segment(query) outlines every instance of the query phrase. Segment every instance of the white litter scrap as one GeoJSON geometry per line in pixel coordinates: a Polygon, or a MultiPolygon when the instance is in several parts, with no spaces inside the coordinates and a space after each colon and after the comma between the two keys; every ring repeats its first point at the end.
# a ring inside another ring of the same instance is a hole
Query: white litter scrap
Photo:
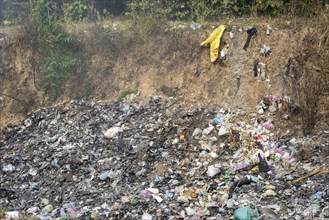
{"type": "Polygon", "coordinates": [[[113,127],[109,129],[105,132],[104,133],[104,137],[110,139],[115,138],[118,133],[123,131],[122,128],[118,127],[113,127]]]}

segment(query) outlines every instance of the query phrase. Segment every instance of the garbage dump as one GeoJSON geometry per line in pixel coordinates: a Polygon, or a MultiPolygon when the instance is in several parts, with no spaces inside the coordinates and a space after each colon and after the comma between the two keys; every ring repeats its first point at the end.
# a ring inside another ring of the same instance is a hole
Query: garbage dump
{"type": "MultiPolygon", "coordinates": [[[[221,108],[199,108],[186,110],[174,106],[175,99],[163,99],[159,97],[152,97],[147,104],[142,104],[135,100],[126,100],[109,103],[95,103],[90,101],[76,100],[60,107],[44,108],[32,113],[20,125],[5,127],[0,134],[0,217],[6,219],[28,217],[34,219],[230,219],[316,219],[329,217],[328,159],[321,149],[327,149],[329,145],[328,132],[320,133],[325,136],[317,142],[317,148],[306,162],[299,159],[298,153],[306,139],[275,131],[275,118],[270,118],[278,109],[274,105],[279,102],[280,97],[268,96],[258,112],[250,113],[221,108]]],[[[286,114],[292,114],[288,108],[286,114]]]]}

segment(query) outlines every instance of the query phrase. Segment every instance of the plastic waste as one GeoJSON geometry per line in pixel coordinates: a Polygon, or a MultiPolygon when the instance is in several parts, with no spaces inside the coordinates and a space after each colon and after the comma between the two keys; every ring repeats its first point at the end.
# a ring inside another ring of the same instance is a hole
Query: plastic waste
{"type": "Polygon", "coordinates": [[[209,165],[207,172],[208,176],[213,177],[219,173],[220,171],[221,170],[213,165],[211,165],[210,167],[209,165]]]}
{"type": "Polygon", "coordinates": [[[218,27],[217,27],[210,35],[206,40],[201,43],[201,46],[203,46],[210,43],[210,58],[212,63],[214,63],[218,58],[218,53],[220,44],[220,40],[226,28],[226,25],[222,25],[218,27]]]}
{"type": "Polygon", "coordinates": [[[104,181],[105,180],[110,177],[110,171],[103,171],[99,176],[100,179],[104,181]]]}
{"type": "Polygon", "coordinates": [[[152,198],[152,193],[150,191],[146,190],[141,190],[140,195],[142,196],[140,197],[148,198],[152,198]]]}
{"type": "Polygon", "coordinates": [[[196,128],[193,132],[192,136],[194,137],[199,135],[203,132],[202,131],[200,128],[196,128]]]}
{"type": "Polygon", "coordinates": [[[19,217],[19,211],[8,211],[10,212],[6,212],[5,215],[5,219],[11,220],[12,219],[19,219],[20,215],[19,217]]]}
{"type": "Polygon", "coordinates": [[[172,199],[174,197],[174,193],[169,191],[166,191],[165,197],[168,199],[172,199]]]}
{"type": "Polygon", "coordinates": [[[13,172],[15,170],[15,166],[12,165],[12,164],[8,164],[4,166],[2,170],[5,172],[13,172]]]}
{"type": "Polygon", "coordinates": [[[252,209],[249,207],[238,208],[234,213],[234,216],[235,220],[252,220],[253,218],[257,218],[259,215],[257,211],[252,209]]]}
{"type": "Polygon", "coordinates": [[[111,139],[117,136],[118,133],[124,131],[119,127],[113,127],[109,129],[105,132],[104,133],[104,137],[110,139],[111,139]]]}
{"type": "Polygon", "coordinates": [[[142,216],[142,220],[152,220],[153,218],[153,216],[152,215],[148,213],[144,213],[142,216]]]}
{"type": "Polygon", "coordinates": [[[259,63],[261,79],[264,80],[266,79],[266,64],[261,62],[259,63]]]}
{"type": "Polygon", "coordinates": [[[38,183],[31,183],[30,188],[32,190],[39,190],[39,187],[38,183]]]}
{"type": "Polygon", "coordinates": [[[312,202],[319,202],[323,196],[325,194],[322,192],[317,192],[311,196],[310,199],[312,202]]]}
{"type": "Polygon", "coordinates": [[[234,33],[233,32],[229,32],[230,38],[233,39],[234,37],[234,33]]]}
{"type": "Polygon", "coordinates": [[[212,120],[212,124],[215,125],[222,124],[223,122],[223,118],[221,114],[217,114],[215,118],[212,120]]]}
{"type": "Polygon", "coordinates": [[[276,196],[277,194],[274,190],[270,189],[269,189],[265,191],[265,195],[268,196],[276,196]]]}
{"type": "Polygon", "coordinates": [[[271,50],[272,49],[268,46],[264,45],[263,46],[260,51],[260,53],[264,55],[264,56],[268,56],[270,54],[271,50]]]}
{"type": "Polygon", "coordinates": [[[229,134],[230,131],[229,128],[228,128],[225,126],[221,126],[219,130],[218,135],[221,136],[229,134]]]}
{"type": "Polygon", "coordinates": [[[226,59],[226,56],[228,52],[229,45],[225,45],[227,46],[221,50],[221,57],[222,59],[226,59]]]}
{"type": "Polygon", "coordinates": [[[188,208],[185,208],[187,215],[191,216],[195,214],[195,210],[190,207],[186,207],[188,208]]]}
{"type": "Polygon", "coordinates": [[[30,127],[32,124],[32,120],[28,118],[28,119],[25,120],[24,123],[26,127],[30,127]]]}
{"type": "Polygon", "coordinates": [[[266,34],[269,35],[272,33],[272,29],[268,24],[267,27],[266,34]]]}
{"type": "Polygon", "coordinates": [[[50,213],[54,208],[52,207],[54,206],[50,204],[46,206],[41,210],[41,213],[50,213]]]}
{"type": "Polygon", "coordinates": [[[56,157],[51,163],[51,165],[57,168],[60,168],[60,165],[58,164],[58,160],[56,157]]]}
{"type": "Polygon", "coordinates": [[[162,179],[161,178],[160,176],[156,176],[154,180],[155,185],[156,184],[160,183],[162,179]]]}
{"type": "Polygon", "coordinates": [[[272,124],[270,120],[268,121],[263,124],[263,128],[268,129],[266,130],[271,130],[272,126],[272,124]]]}
{"type": "Polygon", "coordinates": [[[275,212],[271,209],[267,207],[263,207],[259,208],[260,213],[262,213],[262,215],[258,218],[260,219],[267,220],[265,219],[272,220],[279,220],[280,218],[280,216],[275,212]]]}
{"type": "Polygon", "coordinates": [[[213,131],[215,127],[211,124],[210,125],[209,123],[208,128],[204,129],[202,133],[204,135],[202,136],[208,135],[213,131]]]}
{"type": "Polygon", "coordinates": [[[201,28],[202,25],[199,23],[197,23],[193,21],[192,22],[190,25],[190,28],[194,30],[201,28]]]}
{"type": "Polygon", "coordinates": [[[27,209],[26,212],[26,213],[31,214],[35,214],[39,212],[40,212],[40,208],[38,207],[31,207],[27,209]]]}

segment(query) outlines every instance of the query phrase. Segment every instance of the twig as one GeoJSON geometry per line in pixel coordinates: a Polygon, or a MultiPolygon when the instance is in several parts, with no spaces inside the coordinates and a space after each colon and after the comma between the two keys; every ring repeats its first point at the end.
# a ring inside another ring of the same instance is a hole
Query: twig
{"type": "Polygon", "coordinates": [[[24,109],[27,110],[28,108],[28,104],[24,101],[23,101],[11,96],[0,92],[0,96],[5,96],[19,102],[23,104],[24,109]]]}
{"type": "Polygon", "coordinates": [[[317,167],[317,168],[313,170],[309,173],[306,175],[296,179],[291,182],[293,184],[297,184],[301,181],[307,178],[317,174],[322,173],[325,171],[323,167],[317,167]]]}

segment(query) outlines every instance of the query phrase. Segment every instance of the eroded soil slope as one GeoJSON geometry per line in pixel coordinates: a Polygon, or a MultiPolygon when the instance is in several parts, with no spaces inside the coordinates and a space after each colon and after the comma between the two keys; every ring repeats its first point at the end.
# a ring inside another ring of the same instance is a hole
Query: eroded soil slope
{"type": "MultiPolygon", "coordinates": [[[[154,29],[143,35],[135,28],[118,31],[118,23],[108,21],[108,23],[93,25],[73,25],[70,31],[81,39],[83,46],[81,52],[82,61],[76,75],[72,75],[63,87],[55,102],[62,102],[69,99],[87,96],[96,100],[115,100],[124,92],[134,89],[140,91],[142,97],[146,98],[155,95],[172,96],[179,97],[179,104],[186,106],[222,106],[228,108],[238,108],[248,111],[255,111],[255,107],[265,95],[289,96],[300,108],[300,115],[296,122],[307,130],[312,130],[316,125],[327,126],[326,122],[328,117],[328,84],[329,80],[328,67],[328,31],[324,26],[314,27],[309,27],[287,22],[279,23],[272,22],[273,33],[266,35],[266,24],[260,22],[253,24],[258,30],[258,34],[253,38],[247,51],[242,49],[247,37],[246,30],[251,24],[238,23],[229,27],[235,36],[232,40],[227,30],[224,34],[221,48],[227,43],[229,47],[226,59],[220,59],[214,64],[210,63],[209,48],[205,47],[201,48],[199,43],[207,38],[214,28],[209,25],[193,31],[188,24],[173,23],[161,29],[154,29]],[[253,66],[256,59],[266,64],[266,80],[262,80],[258,77],[254,77],[253,66]],[[266,57],[259,52],[263,44],[271,47],[271,54],[266,57]]],[[[49,97],[36,89],[39,76],[37,71],[33,71],[31,48],[28,38],[22,29],[14,29],[3,29],[5,38],[1,40],[1,49],[0,85],[2,93],[1,100],[1,125],[7,124],[16,120],[27,112],[44,105],[49,104],[49,97]]],[[[225,22],[216,22],[214,27],[225,22]]]]}

